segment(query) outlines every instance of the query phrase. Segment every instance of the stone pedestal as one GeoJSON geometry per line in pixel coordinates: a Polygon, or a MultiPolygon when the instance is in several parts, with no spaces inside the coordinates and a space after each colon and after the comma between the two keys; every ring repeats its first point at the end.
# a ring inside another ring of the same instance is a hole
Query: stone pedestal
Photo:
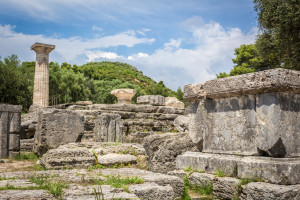
{"type": "Polygon", "coordinates": [[[136,90],[132,89],[116,89],[111,91],[111,94],[116,96],[118,100],[118,104],[131,104],[131,100],[134,95],[136,94],[136,90]]]}
{"type": "Polygon", "coordinates": [[[33,44],[30,49],[35,51],[36,53],[36,60],[35,73],[34,82],[33,101],[33,105],[36,105],[42,107],[47,107],[49,104],[49,53],[56,47],[53,45],[44,44],[38,43],[33,44]]]}
{"type": "Polygon", "coordinates": [[[212,153],[229,154],[256,155],[276,157],[293,157],[300,156],[300,138],[299,134],[300,128],[300,72],[291,70],[281,69],[274,69],[260,72],[209,81],[204,84],[185,86],[185,100],[190,101],[191,104],[189,113],[191,117],[191,127],[198,127],[189,129],[193,141],[203,141],[203,152],[212,153]]]}
{"type": "Polygon", "coordinates": [[[21,123],[21,116],[22,106],[18,105],[17,106],[13,105],[10,105],[0,104],[0,158],[6,158],[10,156],[11,155],[15,155],[19,154],[20,148],[20,139],[19,135],[21,123]]]}
{"type": "MultiPolygon", "coordinates": [[[[227,176],[239,178],[235,182],[243,183],[239,179],[251,181],[263,181],[268,183],[254,184],[257,186],[262,185],[270,190],[263,195],[272,196],[274,192],[273,188],[277,188],[281,185],[294,185],[295,193],[291,198],[281,198],[285,199],[295,199],[295,194],[300,194],[300,134],[300,72],[286,69],[274,69],[209,81],[203,84],[185,85],[184,94],[185,100],[189,102],[188,114],[190,119],[189,134],[193,142],[203,152],[186,152],[176,158],[176,167],[182,169],[189,167],[217,175],[221,172],[227,176]]],[[[214,197],[227,199],[218,188],[224,188],[229,187],[235,190],[234,195],[242,199],[252,195],[253,188],[244,185],[237,194],[235,188],[230,186],[232,180],[216,178],[213,184],[214,197]]],[[[291,186],[281,186],[286,189],[291,186]]],[[[284,196],[282,193],[274,196],[284,196]]]]}

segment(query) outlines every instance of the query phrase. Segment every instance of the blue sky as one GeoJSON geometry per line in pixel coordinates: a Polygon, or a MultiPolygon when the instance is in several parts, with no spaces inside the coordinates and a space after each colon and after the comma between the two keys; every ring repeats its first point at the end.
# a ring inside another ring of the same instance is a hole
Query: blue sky
{"type": "Polygon", "coordinates": [[[38,42],[56,45],[56,49],[50,54],[50,60],[61,63],[66,62],[79,65],[92,61],[101,61],[105,60],[125,62],[131,64],[158,82],[162,80],[169,87],[175,90],[187,84],[201,83],[214,78],[216,73],[227,72],[232,68],[233,64],[231,60],[234,56],[234,49],[243,44],[249,44],[254,42],[257,32],[257,19],[252,0],[88,0],[0,0],[0,56],[3,58],[12,54],[17,54],[22,61],[35,61],[35,53],[29,49],[31,45],[38,42]]]}

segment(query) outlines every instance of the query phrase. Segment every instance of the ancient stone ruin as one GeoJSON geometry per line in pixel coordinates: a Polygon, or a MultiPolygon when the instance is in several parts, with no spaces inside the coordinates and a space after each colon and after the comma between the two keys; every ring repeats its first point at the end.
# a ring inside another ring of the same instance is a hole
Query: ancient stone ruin
{"type": "Polygon", "coordinates": [[[4,104],[0,104],[0,158],[4,158],[13,157],[19,154],[20,150],[20,139],[19,135],[21,122],[21,116],[22,106],[8,105],[4,104]]]}
{"type": "Polygon", "coordinates": [[[35,71],[34,82],[33,101],[33,105],[39,106],[42,107],[47,107],[49,104],[49,53],[56,47],[53,45],[44,44],[38,43],[33,44],[30,49],[35,51],[36,53],[36,62],[35,71]]]}
{"type": "Polygon", "coordinates": [[[176,168],[183,169],[189,167],[211,174],[221,172],[230,178],[215,178],[206,174],[198,174],[199,181],[209,179],[213,184],[214,194],[217,199],[299,199],[300,189],[300,137],[300,72],[286,69],[275,69],[209,81],[203,84],[186,85],[184,91],[184,99],[190,103],[188,113],[190,120],[189,136],[201,152],[187,152],[176,157],[176,168]],[[262,180],[266,183],[253,183],[243,186],[241,191],[238,191],[239,179],[262,180]]]}
{"type": "Polygon", "coordinates": [[[116,96],[118,100],[118,104],[131,104],[131,100],[136,93],[136,90],[132,89],[116,89],[111,91],[111,94],[116,96]]]}

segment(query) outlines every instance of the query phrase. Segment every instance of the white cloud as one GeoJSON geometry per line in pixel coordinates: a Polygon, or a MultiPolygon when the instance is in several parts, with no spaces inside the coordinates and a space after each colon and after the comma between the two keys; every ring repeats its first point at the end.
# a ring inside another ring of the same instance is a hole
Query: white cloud
{"type": "Polygon", "coordinates": [[[238,28],[224,29],[220,24],[215,22],[209,23],[204,23],[202,19],[198,17],[194,17],[185,22],[184,25],[191,33],[192,37],[185,40],[192,41],[192,47],[188,48],[182,47],[183,43],[188,42],[181,39],[171,39],[164,44],[162,48],[158,49],[152,54],[145,56],[137,56],[140,54],[134,54],[128,57],[126,61],[136,66],[146,74],[158,80],[164,80],[167,86],[171,87],[173,89],[177,89],[178,86],[184,87],[183,86],[190,83],[202,83],[208,80],[215,78],[215,74],[222,72],[229,72],[233,65],[232,61],[234,50],[242,44],[248,44],[254,42],[257,29],[253,29],[250,33],[244,33],[238,28]]]}
{"type": "Polygon", "coordinates": [[[155,41],[153,38],[137,37],[136,36],[134,31],[130,31],[119,33],[119,34],[100,37],[89,39],[84,39],[80,37],[62,38],[47,37],[42,35],[27,35],[22,33],[18,33],[14,31],[14,26],[7,25],[3,26],[0,25],[0,42],[1,46],[0,51],[0,55],[4,57],[8,56],[14,53],[18,55],[23,60],[34,60],[34,53],[29,50],[30,46],[36,42],[51,44],[55,44],[56,48],[51,55],[53,60],[60,62],[65,62],[81,64],[87,61],[82,59],[77,58],[84,54],[88,57],[88,53],[95,51],[96,53],[100,49],[111,47],[116,47],[121,46],[132,47],[139,44],[150,44],[155,41]]]}
{"type": "Polygon", "coordinates": [[[122,56],[118,56],[116,53],[112,52],[103,52],[99,51],[97,52],[87,51],[86,54],[88,58],[88,62],[91,62],[98,59],[107,59],[111,60],[122,59],[124,58],[122,56]]]}
{"type": "Polygon", "coordinates": [[[101,32],[103,29],[99,27],[98,27],[95,25],[93,25],[92,28],[92,30],[101,32]]]}

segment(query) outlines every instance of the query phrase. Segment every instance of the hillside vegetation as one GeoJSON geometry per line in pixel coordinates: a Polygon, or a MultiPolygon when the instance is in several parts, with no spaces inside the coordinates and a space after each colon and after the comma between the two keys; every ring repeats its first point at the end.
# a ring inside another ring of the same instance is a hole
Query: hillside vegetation
{"type": "MultiPolygon", "coordinates": [[[[60,64],[52,62],[49,63],[50,95],[50,106],[52,102],[51,99],[56,99],[58,103],[73,102],[87,100],[93,101],[93,103],[103,103],[107,104],[116,103],[116,97],[110,94],[111,89],[126,88],[136,89],[137,93],[133,99],[133,103],[135,102],[137,97],[143,95],[152,95],[174,96],[183,101],[183,93],[180,87],[176,92],[166,87],[162,81],[157,83],[151,78],[146,76],[136,68],[126,63],[114,62],[105,62],[93,62],[85,64],[81,66],[73,65],[73,66],[67,63],[60,64]]],[[[19,104],[23,105],[24,111],[26,112],[32,103],[35,63],[36,62],[23,62],[21,63],[16,55],[13,55],[0,60],[0,103],[19,104]]]]}

